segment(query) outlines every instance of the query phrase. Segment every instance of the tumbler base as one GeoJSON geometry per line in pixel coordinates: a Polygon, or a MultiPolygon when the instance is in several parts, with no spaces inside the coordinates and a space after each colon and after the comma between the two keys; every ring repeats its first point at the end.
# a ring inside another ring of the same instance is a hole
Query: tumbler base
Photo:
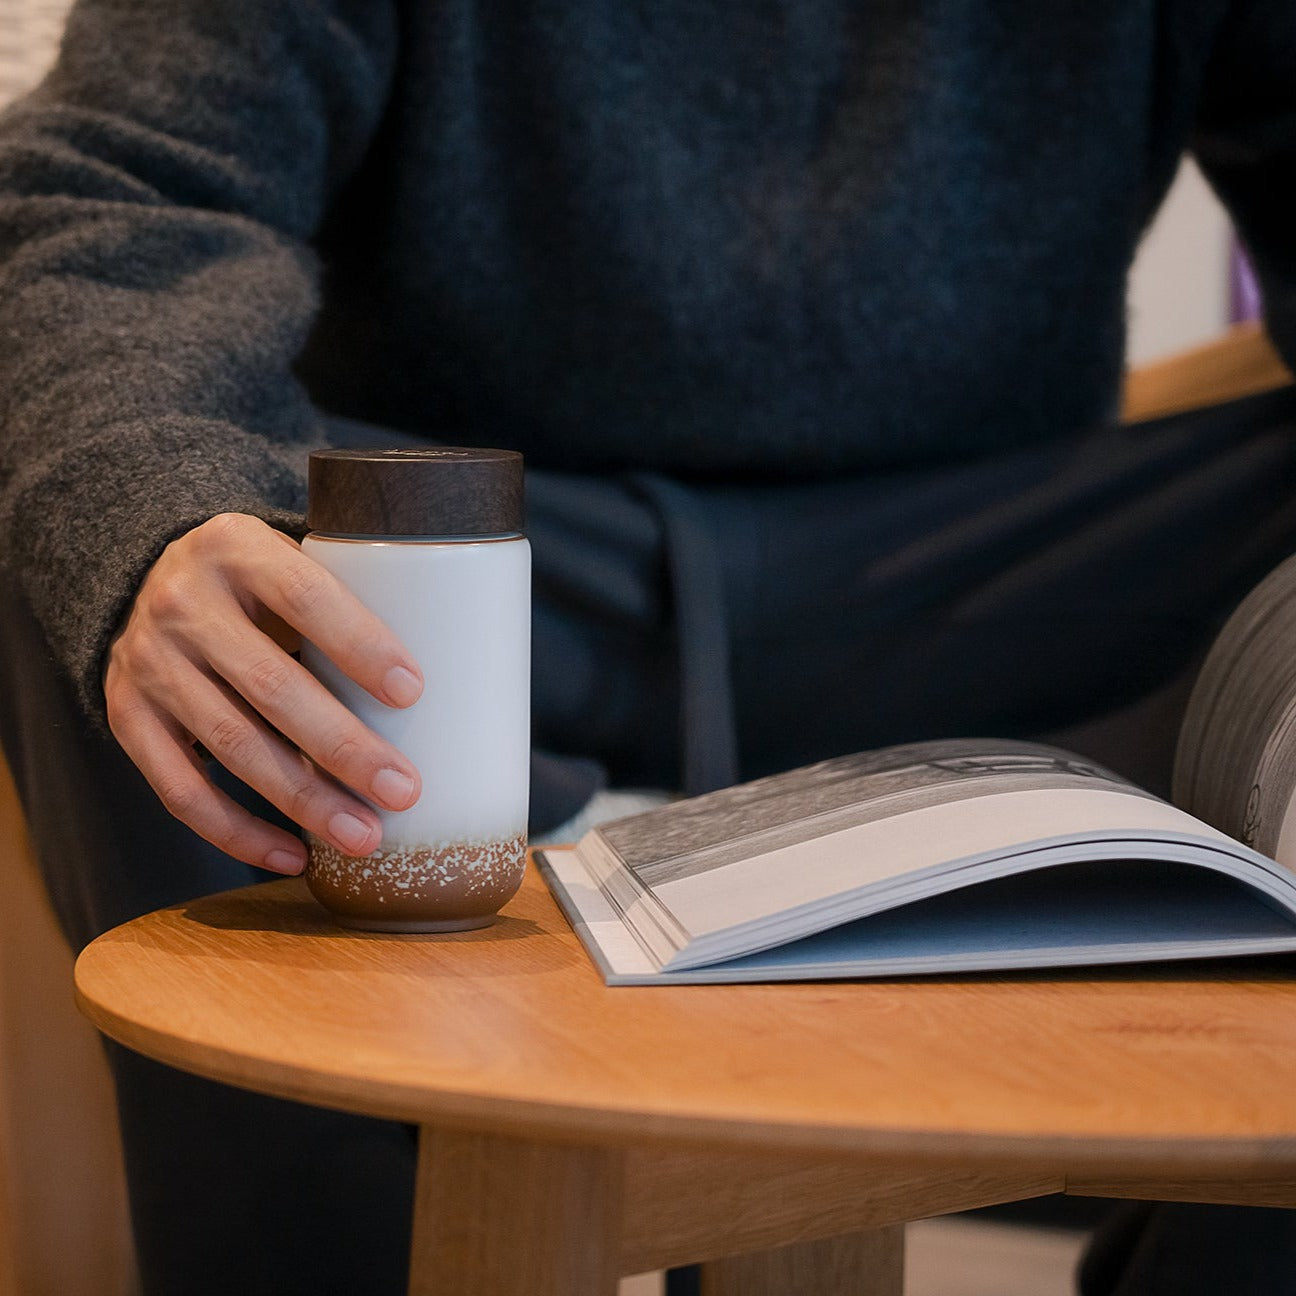
{"type": "Polygon", "coordinates": [[[378,918],[370,919],[334,914],[330,917],[337,925],[352,930],[408,934],[458,932],[483,928],[492,924],[497,919],[495,914],[454,919],[435,920],[385,919],[378,918]]]}

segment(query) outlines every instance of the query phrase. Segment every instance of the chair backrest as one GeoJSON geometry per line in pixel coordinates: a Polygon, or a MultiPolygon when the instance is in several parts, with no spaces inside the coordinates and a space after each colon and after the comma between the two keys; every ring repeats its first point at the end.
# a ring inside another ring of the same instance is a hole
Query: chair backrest
{"type": "Polygon", "coordinates": [[[73,996],[72,955],[58,927],[31,855],[25,823],[8,767],[0,757],[0,1296],[128,1296],[137,1289],[120,1146],[110,1075],[98,1034],[77,1011],[73,996]]]}
{"type": "MultiPolygon", "coordinates": [[[[72,985],[72,955],[61,935],[32,858],[25,823],[8,767],[0,754],[0,1296],[126,1296],[138,1290],[111,1079],[98,1035],[75,1008],[72,985]]],[[[70,0],[0,0],[0,106],[39,80],[54,56],[70,0]]]]}

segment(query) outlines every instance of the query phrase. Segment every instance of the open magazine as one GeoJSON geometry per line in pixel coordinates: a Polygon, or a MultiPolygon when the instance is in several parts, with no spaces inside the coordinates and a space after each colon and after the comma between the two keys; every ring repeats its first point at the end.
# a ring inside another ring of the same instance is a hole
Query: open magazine
{"type": "Polygon", "coordinates": [[[1185,718],[1176,763],[1173,806],[1076,754],[1038,744],[976,739],[924,742],[842,757],[671,804],[593,828],[575,847],[536,851],[536,863],[609,984],[760,981],[898,975],[1161,960],[1296,951],[1296,566],[1295,559],[1274,572],[1230,618],[1203,667],[1185,718]]]}

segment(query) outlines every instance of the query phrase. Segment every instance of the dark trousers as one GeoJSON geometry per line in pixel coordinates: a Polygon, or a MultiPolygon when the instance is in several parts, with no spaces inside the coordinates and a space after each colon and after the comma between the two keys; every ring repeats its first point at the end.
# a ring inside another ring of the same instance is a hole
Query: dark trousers
{"type": "MultiPolygon", "coordinates": [[[[945,733],[1052,737],[1164,791],[1187,680],[1218,625],[1254,581],[1296,548],[1296,409],[1288,395],[1241,403],[1206,418],[1180,418],[971,463],[817,484],[680,486],[680,500],[639,480],[531,474],[529,525],[536,558],[534,664],[535,798],[538,826],[559,821],[605,778],[620,785],[682,786],[691,749],[724,748],[713,730],[727,729],[743,777],[842,752],[945,733]],[[722,687],[724,697],[707,697],[690,671],[722,687]]],[[[393,1293],[404,1289],[414,1158],[410,1129],[255,1096],[187,1076],[111,1048],[146,1293],[393,1293]]],[[[10,582],[0,617],[0,738],[14,771],[49,890],[72,946],[140,913],[263,876],[224,857],[168,818],[114,742],[86,720],[18,591],[10,582]]],[[[1244,1262],[1227,1272],[1201,1265],[1171,1288],[1147,1278],[1149,1247],[1132,1224],[1092,1266],[1086,1296],[1285,1292],[1296,1264],[1287,1213],[1210,1213],[1239,1257],[1264,1242],[1275,1263],[1249,1287],[1244,1262]]]]}
{"type": "Polygon", "coordinates": [[[1115,1205],[1109,1218],[1100,1225],[1080,1268],[1079,1285],[1081,1296],[1290,1296],[1296,1296],[1296,1211],[1266,1208],[1215,1206],[1187,1203],[1132,1202],[1115,1205]]]}

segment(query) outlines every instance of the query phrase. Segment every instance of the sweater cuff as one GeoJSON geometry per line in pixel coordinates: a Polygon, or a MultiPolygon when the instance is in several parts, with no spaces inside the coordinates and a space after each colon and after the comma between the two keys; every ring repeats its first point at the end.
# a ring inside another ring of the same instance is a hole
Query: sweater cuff
{"type": "Polygon", "coordinates": [[[40,475],[12,481],[0,508],[0,529],[9,565],[41,624],[57,661],[68,672],[87,717],[100,729],[108,730],[102,680],[107,649],[147,572],[170,542],[225,511],[251,514],[299,539],[304,531],[306,445],[272,443],[229,426],[178,417],[146,428],[123,426],[99,433],[91,442],[42,463],[40,475]]]}

